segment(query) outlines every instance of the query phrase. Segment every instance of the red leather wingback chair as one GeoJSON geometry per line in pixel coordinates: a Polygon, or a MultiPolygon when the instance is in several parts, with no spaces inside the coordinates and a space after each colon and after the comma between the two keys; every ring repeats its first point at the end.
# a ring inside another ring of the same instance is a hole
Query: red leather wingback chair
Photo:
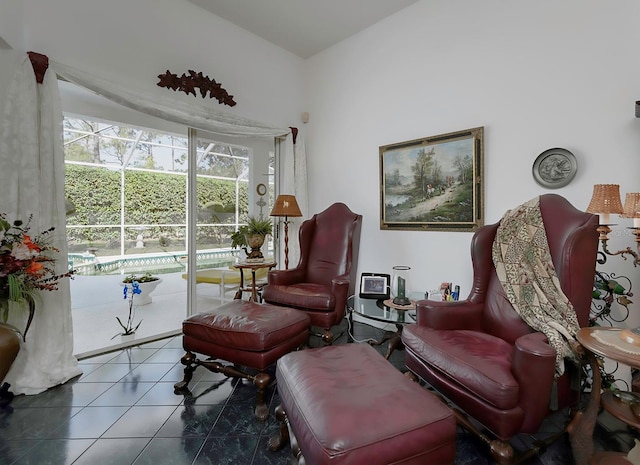
{"type": "Polygon", "coordinates": [[[358,258],[362,216],[353,212],[344,203],[334,203],[324,211],[303,222],[299,230],[300,258],[297,267],[287,270],[273,270],[268,273],[268,282],[263,291],[263,300],[270,304],[290,307],[305,311],[310,316],[311,325],[322,329],[324,333],[318,334],[326,344],[332,344],[334,337],[330,329],[341,322],[345,315],[346,299],[354,293],[358,258]]]}
{"type": "MultiPolygon", "coordinates": [[[[514,451],[507,441],[518,433],[536,433],[543,420],[550,412],[555,369],[555,350],[548,345],[543,334],[532,329],[523,321],[510,304],[496,274],[492,258],[492,246],[499,223],[479,228],[473,236],[471,250],[474,277],[473,286],[467,299],[455,302],[417,301],[417,324],[405,326],[402,334],[407,368],[498,438],[490,438],[479,431],[459,409],[454,409],[459,423],[479,435],[490,446],[494,460],[502,464],[514,461],[514,451]]],[[[553,263],[563,291],[574,307],[581,327],[588,325],[598,243],[598,217],[575,209],[565,198],[554,194],[540,195],[540,207],[553,263]]],[[[557,379],[558,408],[576,405],[580,393],[570,388],[570,376],[579,376],[579,368],[567,361],[564,375],[557,379]]]]}

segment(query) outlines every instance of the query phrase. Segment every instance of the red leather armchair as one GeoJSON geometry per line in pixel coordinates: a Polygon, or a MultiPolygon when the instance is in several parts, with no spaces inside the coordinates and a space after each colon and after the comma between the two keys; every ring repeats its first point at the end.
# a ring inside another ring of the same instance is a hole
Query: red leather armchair
{"type": "MultiPolygon", "coordinates": [[[[499,223],[479,228],[472,239],[471,249],[474,277],[473,286],[467,300],[453,302],[417,301],[417,324],[405,326],[402,334],[407,368],[454,404],[458,422],[478,435],[490,445],[494,460],[501,464],[512,463],[515,453],[507,441],[518,433],[536,433],[543,420],[550,412],[555,369],[555,352],[542,333],[534,331],[523,321],[510,304],[496,274],[492,258],[492,245],[499,223]],[[485,436],[458,408],[493,434],[497,439],[485,436]]],[[[597,216],[579,211],[560,195],[548,194],[540,196],[540,207],[552,259],[563,291],[573,305],[581,327],[587,326],[595,271],[598,235],[596,231],[598,220],[597,216]]],[[[579,375],[579,368],[567,362],[565,373],[557,379],[557,399],[559,408],[575,405],[579,399],[579,393],[570,387],[570,378],[579,375]]]]}
{"type": "Polygon", "coordinates": [[[345,316],[347,296],[354,294],[362,216],[353,212],[344,203],[334,203],[324,211],[303,222],[299,230],[300,258],[297,267],[287,270],[271,270],[268,275],[268,283],[263,290],[263,300],[270,304],[290,307],[305,311],[310,316],[311,325],[322,329],[324,333],[318,334],[326,344],[332,344],[334,337],[330,329],[341,322],[345,316]]]}

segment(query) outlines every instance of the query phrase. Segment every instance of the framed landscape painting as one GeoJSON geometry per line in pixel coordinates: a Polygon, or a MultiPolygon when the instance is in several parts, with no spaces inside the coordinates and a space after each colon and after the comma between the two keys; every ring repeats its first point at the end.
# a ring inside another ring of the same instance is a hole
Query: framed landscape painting
{"type": "Polygon", "coordinates": [[[474,231],[484,223],[483,138],[483,127],[466,130],[383,146],[379,147],[380,165],[380,189],[381,229],[452,231],[474,231]]]}

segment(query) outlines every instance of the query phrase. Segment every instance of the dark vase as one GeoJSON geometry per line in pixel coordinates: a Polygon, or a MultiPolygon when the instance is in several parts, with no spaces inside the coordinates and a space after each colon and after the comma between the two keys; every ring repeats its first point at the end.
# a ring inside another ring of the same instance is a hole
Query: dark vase
{"type": "MultiPolygon", "coordinates": [[[[33,318],[35,313],[35,303],[32,296],[27,294],[23,297],[27,304],[28,310],[28,315],[27,320],[24,331],[21,334],[24,342],[26,340],[26,336],[29,329],[32,323],[33,318]]],[[[3,313],[6,312],[8,313],[1,315],[0,324],[5,318],[5,316],[8,316],[9,297],[9,293],[0,291],[0,308],[3,313]]],[[[8,327],[14,327],[11,325],[5,325],[8,327]]]]}

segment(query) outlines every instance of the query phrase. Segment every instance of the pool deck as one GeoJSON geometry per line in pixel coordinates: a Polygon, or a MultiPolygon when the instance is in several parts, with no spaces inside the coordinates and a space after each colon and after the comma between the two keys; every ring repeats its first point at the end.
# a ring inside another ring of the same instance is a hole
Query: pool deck
{"type": "MultiPolygon", "coordinates": [[[[147,271],[163,274],[186,269],[187,252],[183,251],[156,252],[120,255],[96,255],[88,251],[84,253],[69,253],[69,266],[74,269],[77,275],[97,275],[139,273],[147,271]]],[[[198,269],[222,266],[228,266],[236,261],[240,252],[236,249],[226,248],[202,250],[197,252],[198,269]]]]}
{"type": "MultiPolygon", "coordinates": [[[[74,353],[79,359],[98,353],[116,349],[123,346],[119,334],[121,329],[116,319],[126,320],[128,313],[128,302],[124,300],[121,283],[122,275],[78,276],[71,280],[71,292],[74,338],[74,353]]],[[[143,320],[136,334],[136,343],[162,335],[180,332],[182,321],[186,318],[187,298],[187,282],[182,277],[182,272],[161,274],[162,282],[151,295],[152,303],[136,307],[135,322],[143,320]]],[[[218,285],[200,284],[196,286],[197,298],[196,304],[198,311],[221,305],[218,285]]],[[[226,293],[225,299],[232,299],[234,294],[231,290],[226,293]]]]}

